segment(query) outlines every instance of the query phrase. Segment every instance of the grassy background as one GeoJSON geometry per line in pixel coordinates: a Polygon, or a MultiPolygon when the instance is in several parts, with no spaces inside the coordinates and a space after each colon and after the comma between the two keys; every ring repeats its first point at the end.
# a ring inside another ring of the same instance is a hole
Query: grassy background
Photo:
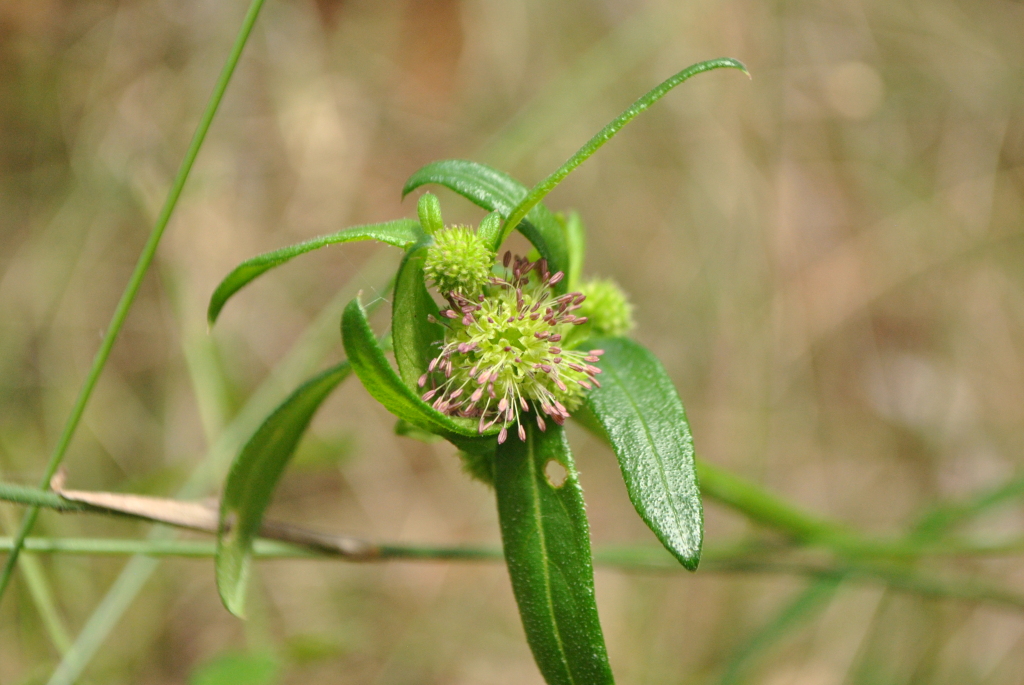
{"type": "MultiPolygon", "coordinates": [[[[700,454],[808,507],[878,534],[905,530],[934,502],[994,488],[1020,473],[1024,440],[1024,4],[1010,1],[680,2],[440,0],[269,0],[171,225],[66,461],[71,488],[214,496],[228,461],[259,419],[301,379],[340,357],[339,308],[358,289],[372,300],[399,254],[365,244],[332,248],[275,271],[232,300],[211,335],[205,330],[205,301],[220,278],[247,256],[352,224],[415,215],[414,199],[399,202],[403,179],[428,160],[463,156],[506,169],[528,184],[541,179],[639,94],[687,64],[721,55],[742,59],[755,78],[722,71],[697,77],[640,118],[547,198],[552,209],[579,209],[591,233],[587,273],[614,277],[635,298],[639,338],[664,360],[686,403],[700,454]]],[[[241,21],[244,4],[201,0],[8,0],[0,5],[0,478],[15,483],[37,481],[241,21]]],[[[166,560],[157,564],[138,594],[86,670],[86,683],[178,683],[263,666],[269,683],[540,683],[519,626],[505,571],[499,565],[399,563],[376,567],[302,561],[261,562],[246,624],[221,609],[208,561],[166,560]]],[[[871,586],[823,587],[798,578],[751,575],[632,575],[601,569],[596,586],[613,666],[622,683],[761,683],[779,685],[1019,683],[1024,666],[1024,616],[1001,609],[902,595],[871,586]]],[[[274,517],[378,540],[453,544],[497,541],[493,495],[462,476],[451,450],[392,436],[392,419],[352,379],[324,406],[275,500],[274,517]]],[[[42,589],[20,575],[0,608],[0,683],[44,683],[60,660],[62,630],[73,642],[125,565],[119,558],[36,557],[42,589]],[[41,620],[38,595],[50,589],[57,621],[41,620]]],[[[655,542],[631,508],[609,451],[578,432],[572,434],[597,544],[655,542]]],[[[43,513],[36,534],[143,537],[146,525],[43,513]]],[[[979,542],[1023,536],[1020,498],[971,521],[960,533],[979,542]]],[[[1020,559],[953,562],[952,567],[1024,591],[1020,559]]],[[[726,544],[752,531],[735,513],[708,507],[708,544],[726,544]]],[[[447,220],[478,221],[483,213],[441,190],[447,220]]],[[[0,529],[10,535],[22,510],[1,506],[0,529]]]]}

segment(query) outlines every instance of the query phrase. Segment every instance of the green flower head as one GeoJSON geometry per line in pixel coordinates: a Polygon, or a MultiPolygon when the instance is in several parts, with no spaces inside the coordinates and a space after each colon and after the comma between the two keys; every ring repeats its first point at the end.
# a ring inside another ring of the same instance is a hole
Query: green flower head
{"type": "Polygon", "coordinates": [[[442,294],[457,293],[467,296],[473,296],[480,292],[490,278],[495,257],[472,227],[458,225],[446,227],[433,235],[433,244],[428,248],[424,268],[425,275],[442,294]]]}
{"type": "Polygon", "coordinates": [[[620,336],[630,332],[635,326],[632,315],[633,307],[620,287],[612,279],[593,279],[580,285],[580,291],[587,297],[581,308],[581,313],[589,319],[591,334],[599,336],[620,336]]]}
{"type": "Polygon", "coordinates": [[[560,341],[574,325],[584,324],[588,319],[576,315],[586,297],[578,291],[555,297],[551,288],[565,276],[561,271],[550,275],[544,259],[534,262],[506,253],[503,262],[505,277],[491,277],[484,291],[472,297],[453,292],[446,296],[451,307],[441,312],[447,330],[440,351],[418,383],[421,388],[431,385],[423,394],[424,401],[433,401],[433,408],[448,415],[479,418],[479,433],[499,423],[498,443],[506,441],[511,426],[517,426],[518,438],[525,440],[523,415],[534,411],[538,428],[545,430],[545,415],[560,426],[592,386],[600,385],[595,376],[601,372],[593,363],[598,362],[603,350],[578,351],[561,349],[560,341]]]}

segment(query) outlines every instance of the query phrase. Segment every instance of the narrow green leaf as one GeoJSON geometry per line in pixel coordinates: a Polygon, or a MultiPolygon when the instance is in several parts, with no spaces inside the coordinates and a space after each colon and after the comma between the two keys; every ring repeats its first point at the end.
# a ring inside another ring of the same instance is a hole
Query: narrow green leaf
{"type": "MultiPolygon", "coordinates": [[[[480,163],[464,160],[443,160],[428,164],[417,171],[408,179],[403,190],[403,196],[419,187],[430,183],[442,185],[458,193],[484,209],[497,212],[505,218],[527,196],[527,188],[505,173],[480,163]]],[[[568,267],[568,256],[563,229],[553,214],[543,205],[538,202],[520,217],[516,226],[547,261],[551,272],[566,271],[568,267]]],[[[509,228],[493,246],[496,252],[511,230],[509,228]]],[[[556,286],[556,290],[563,293],[565,285],[564,281],[556,286]]]]}
{"type": "Polygon", "coordinates": [[[498,447],[495,463],[494,479],[505,557],[527,639],[539,668],[549,685],[600,685],[614,682],[608,660],[595,600],[589,531],[579,480],[563,430],[555,424],[543,433],[529,422],[526,443],[513,437],[498,447]],[[556,488],[548,479],[547,473],[551,460],[565,468],[566,479],[556,488]]]}
{"type": "MultiPolygon", "coordinates": [[[[484,445],[492,444],[491,440],[481,438],[475,420],[455,418],[442,414],[420,399],[419,394],[403,382],[388,362],[369,325],[364,308],[356,297],[344,310],[341,326],[343,342],[347,356],[356,374],[371,396],[397,417],[421,429],[441,436],[463,449],[477,451],[484,445]]],[[[483,436],[491,436],[497,433],[499,427],[495,426],[485,432],[483,436]]]]}
{"type": "Polygon", "coordinates": [[[408,219],[383,223],[355,226],[333,234],[322,236],[287,247],[262,254],[247,260],[236,267],[217,287],[212,295],[208,308],[208,322],[212,326],[229,298],[250,282],[267,271],[284,263],[301,254],[334,244],[372,239],[402,248],[406,248],[422,239],[424,235],[417,222],[408,219]]]}
{"type": "Polygon", "coordinates": [[[585,259],[586,245],[586,235],[579,213],[572,210],[565,221],[565,230],[567,241],[569,264],[567,275],[567,289],[576,290],[579,284],[585,259]]]}
{"type": "Polygon", "coordinates": [[[503,239],[507,237],[511,232],[541,201],[551,191],[572,171],[593,154],[636,116],[647,109],[675,87],[697,74],[720,68],[735,68],[747,73],[746,67],[737,60],[729,58],[720,58],[695,64],[679,72],[663,82],[638,99],[618,117],[601,130],[557,170],[530,190],[506,216],[503,239]]]}
{"type": "Polygon", "coordinates": [[[342,362],[308,381],[292,393],[263,423],[234,460],[228,475],[220,507],[220,523],[215,564],[218,590],[225,607],[236,616],[243,616],[246,589],[251,565],[252,547],[273,492],[284,470],[313,416],[323,401],[351,372],[350,364],[342,362]]]}
{"type": "Polygon", "coordinates": [[[621,338],[590,339],[579,347],[583,349],[603,349],[604,353],[598,365],[602,370],[601,387],[589,390],[586,401],[587,408],[603,429],[617,455],[629,496],[638,513],[668,550],[688,569],[695,570],[699,562],[703,535],[703,512],[695,468],[692,438],[683,406],[672,383],[660,362],[646,349],[634,341],[621,338]]]}
{"type": "Polygon", "coordinates": [[[439,350],[436,343],[443,338],[444,330],[442,326],[428,321],[428,314],[440,319],[439,310],[426,288],[423,269],[427,246],[422,244],[409,250],[402,262],[396,276],[392,309],[392,334],[395,357],[402,380],[411,388],[416,389],[418,378],[427,371],[429,363],[439,350]]]}

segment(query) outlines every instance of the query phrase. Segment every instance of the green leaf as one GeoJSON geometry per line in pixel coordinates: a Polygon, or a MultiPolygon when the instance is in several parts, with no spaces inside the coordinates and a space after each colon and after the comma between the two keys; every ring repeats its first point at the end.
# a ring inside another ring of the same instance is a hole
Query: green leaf
{"type": "Polygon", "coordinates": [[[579,284],[585,259],[586,243],[586,237],[585,230],[578,212],[573,211],[569,213],[565,223],[565,229],[569,258],[569,268],[567,274],[567,289],[576,290],[579,284]]]}
{"type": "Polygon", "coordinates": [[[444,329],[440,324],[428,322],[428,314],[440,319],[439,310],[426,288],[423,269],[427,251],[427,245],[420,245],[409,250],[402,262],[396,276],[392,309],[392,334],[395,357],[402,380],[411,388],[416,389],[418,379],[425,373],[430,362],[437,354],[439,348],[436,343],[444,337],[444,329]]]}
{"type": "Polygon", "coordinates": [[[437,197],[430,193],[426,193],[419,198],[417,209],[418,216],[421,228],[429,235],[433,235],[442,230],[444,226],[439,201],[437,197]]]}
{"type": "Polygon", "coordinates": [[[580,345],[581,349],[604,349],[604,354],[597,365],[604,371],[600,377],[601,387],[590,390],[586,398],[587,408],[603,429],[617,455],[628,493],[638,513],[668,550],[688,569],[695,570],[699,562],[703,535],[703,513],[695,467],[692,438],[683,406],[663,366],[649,351],[634,341],[621,337],[589,340],[580,345]]]}
{"type": "Polygon", "coordinates": [[[424,235],[416,221],[404,219],[384,223],[355,226],[333,234],[322,236],[284,248],[259,255],[245,261],[236,267],[217,287],[212,295],[208,308],[208,323],[212,326],[226,303],[237,291],[265,272],[284,263],[297,256],[330,245],[372,239],[402,248],[406,248],[422,239],[424,235]]]}
{"type": "Polygon", "coordinates": [[[697,74],[720,68],[735,68],[747,73],[746,67],[737,60],[729,58],[720,58],[695,64],[679,72],[663,82],[638,99],[628,108],[593,137],[557,170],[530,190],[506,216],[503,239],[507,237],[511,232],[542,200],[552,190],[572,171],[593,154],[629,122],[660,99],[675,87],[697,74]]]}
{"type": "MultiPolygon", "coordinates": [[[[353,369],[368,392],[389,411],[399,418],[423,430],[443,437],[462,449],[477,452],[494,441],[480,437],[475,420],[455,418],[442,414],[420,399],[418,393],[404,383],[388,362],[369,325],[364,308],[356,297],[344,310],[341,326],[343,342],[347,357],[353,369]]],[[[500,427],[494,426],[483,434],[489,436],[496,434],[500,427]]]]}
{"type": "Polygon", "coordinates": [[[218,590],[225,607],[236,616],[243,616],[246,590],[251,564],[253,542],[261,526],[262,518],[277,484],[313,416],[323,401],[351,372],[348,362],[342,362],[308,381],[293,392],[263,423],[234,460],[228,475],[220,507],[220,522],[215,563],[218,590]]]}
{"type": "Polygon", "coordinates": [[[614,682],[607,655],[595,601],[589,531],[582,493],[567,441],[560,426],[553,425],[542,433],[530,423],[527,428],[527,439],[524,443],[513,437],[497,448],[494,478],[505,557],[527,639],[540,670],[549,685],[601,685],[614,682]],[[568,475],[559,488],[548,482],[546,471],[552,459],[563,466],[568,475]]]}
{"type": "MultiPolygon", "coordinates": [[[[403,197],[420,186],[430,183],[442,185],[458,193],[484,209],[497,212],[504,218],[527,195],[527,188],[505,173],[480,163],[464,160],[444,160],[431,163],[418,170],[408,179],[403,190],[403,197]]],[[[538,202],[520,217],[516,226],[546,260],[552,272],[567,270],[569,262],[563,229],[553,214],[543,205],[538,202]]],[[[492,247],[496,252],[512,230],[508,229],[492,247]]],[[[555,287],[564,293],[565,281],[555,287]]]]}
{"type": "Polygon", "coordinates": [[[502,220],[501,215],[497,212],[490,212],[481,222],[478,229],[478,235],[483,242],[490,248],[492,252],[496,252],[500,246],[498,242],[500,239],[502,220]]]}

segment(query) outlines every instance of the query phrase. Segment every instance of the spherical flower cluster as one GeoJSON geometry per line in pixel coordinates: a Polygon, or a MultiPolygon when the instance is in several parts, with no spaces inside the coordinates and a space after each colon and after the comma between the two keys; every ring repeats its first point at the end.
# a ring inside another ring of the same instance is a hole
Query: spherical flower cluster
{"type": "Polygon", "coordinates": [[[491,275],[491,269],[494,262],[494,256],[473,228],[466,226],[451,226],[439,231],[433,236],[434,243],[428,248],[424,268],[425,274],[441,293],[447,294],[451,292],[471,295],[479,292],[487,283],[491,275]]]}
{"type": "Polygon", "coordinates": [[[632,315],[633,307],[620,287],[610,279],[593,279],[580,285],[580,291],[586,295],[586,300],[580,312],[589,319],[592,336],[621,336],[631,331],[635,326],[632,315]]]}
{"type": "Polygon", "coordinates": [[[446,294],[450,307],[441,313],[447,329],[441,350],[419,382],[421,388],[431,385],[421,397],[439,411],[452,416],[479,418],[478,427],[480,434],[499,423],[498,443],[506,441],[511,426],[516,426],[519,439],[526,440],[521,416],[534,410],[538,428],[545,430],[545,415],[560,426],[580,402],[586,389],[600,385],[595,376],[601,372],[593,363],[598,362],[603,350],[580,351],[563,349],[558,345],[571,326],[585,323],[587,319],[572,313],[579,309],[586,296],[576,292],[555,297],[551,288],[563,278],[563,272],[549,273],[544,259],[534,262],[506,253],[503,262],[507,278],[491,277],[488,286],[474,297],[455,292],[446,294]]]}

